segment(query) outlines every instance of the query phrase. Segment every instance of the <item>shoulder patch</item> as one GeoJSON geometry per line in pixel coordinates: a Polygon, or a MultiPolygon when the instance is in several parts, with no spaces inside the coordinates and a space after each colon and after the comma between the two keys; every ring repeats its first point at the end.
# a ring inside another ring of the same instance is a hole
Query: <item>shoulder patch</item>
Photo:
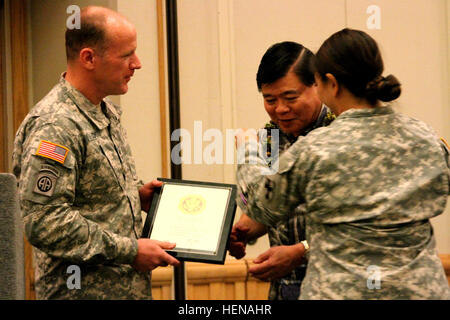
{"type": "Polygon", "coordinates": [[[69,152],[68,148],[48,141],[42,140],[39,145],[36,152],[36,155],[51,159],[58,162],[62,164],[64,164],[66,158],[69,152]]]}
{"type": "Polygon", "coordinates": [[[52,196],[55,189],[57,179],[54,175],[44,171],[43,171],[41,172],[40,172],[36,180],[34,192],[45,196],[50,197],[52,196]]]}

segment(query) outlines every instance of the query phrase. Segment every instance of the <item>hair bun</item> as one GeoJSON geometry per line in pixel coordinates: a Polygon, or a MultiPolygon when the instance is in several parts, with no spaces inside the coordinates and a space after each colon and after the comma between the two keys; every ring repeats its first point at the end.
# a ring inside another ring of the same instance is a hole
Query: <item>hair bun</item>
{"type": "Polygon", "coordinates": [[[380,100],[386,102],[391,101],[396,99],[400,96],[401,92],[401,85],[397,78],[391,74],[386,77],[378,76],[367,84],[366,89],[367,97],[373,99],[380,100]]]}

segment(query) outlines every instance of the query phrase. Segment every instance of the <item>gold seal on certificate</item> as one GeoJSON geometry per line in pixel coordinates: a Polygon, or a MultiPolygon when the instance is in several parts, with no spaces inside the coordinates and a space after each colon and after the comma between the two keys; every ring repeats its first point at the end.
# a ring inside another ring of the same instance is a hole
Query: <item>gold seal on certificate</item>
{"type": "Polygon", "coordinates": [[[229,184],[169,179],[160,179],[164,183],[161,189],[156,190],[151,205],[144,227],[143,236],[154,240],[175,242],[177,246],[168,252],[181,260],[185,260],[214,263],[223,263],[226,255],[226,245],[230,232],[236,208],[236,186],[229,184]]]}
{"type": "Polygon", "coordinates": [[[201,195],[195,194],[191,194],[193,195],[188,195],[182,198],[179,202],[179,208],[182,213],[187,214],[199,214],[204,211],[205,207],[206,201],[201,195]]]}

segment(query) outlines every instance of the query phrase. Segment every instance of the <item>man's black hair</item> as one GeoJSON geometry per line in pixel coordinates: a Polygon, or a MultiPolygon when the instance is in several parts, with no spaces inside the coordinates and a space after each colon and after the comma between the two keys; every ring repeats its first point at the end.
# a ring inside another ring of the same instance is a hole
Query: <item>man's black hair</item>
{"type": "Polygon", "coordinates": [[[257,83],[258,89],[260,92],[263,84],[270,84],[275,82],[286,75],[291,68],[298,77],[301,82],[307,86],[311,86],[315,83],[314,74],[314,55],[310,50],[298,43],[289,41],[283,42],[272,45],[266,52],[262,58],[257,73],[257,83]]]}

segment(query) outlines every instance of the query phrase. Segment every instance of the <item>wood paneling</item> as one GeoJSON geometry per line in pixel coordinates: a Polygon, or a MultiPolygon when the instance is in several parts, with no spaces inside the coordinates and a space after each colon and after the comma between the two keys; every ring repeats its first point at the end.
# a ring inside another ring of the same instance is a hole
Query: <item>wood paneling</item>
{"type": "MultiPolygon", "coordinates": [[[[187,300],[246,300],[250,299],[257,300],[267,300],[269,284],[248,276],[248,269],[251,264],[248,260],[227,260],[224,265],[216,265],[186,262],[186,269],[188,282],[187,291],[187,300]]],[[[153,299],[158,300],[163,300],[172,299],[171,289],[172,277],[172,268],[169,267],[155,269],[152,274],[153,299]]]]}
{"type": "MultiPolygon", "coordinates": [[[[9,2],[10,6],[10,26],[9,28],[11,36],[11,63],[12,83],[13,126],[14,132],[15,133],[28,112],[29,108],[28,101],[28,69],[27,26],[27,9],[25,0],[15,0],[9,2]]],[[[32,247],[24,237],[25,270],[26,282],[26,299],[35,299],[34,282],[34,272],[32,264],[32,247]]]]}
{"type": "Polygon", "coordinates": [[[161,151],[162,173],[162,177],[167,178],[169,177],[168,154],[169,146],[168,148],[167,121],[166,89],[166,78],[165,55],[164,28],[163,5],[163,0],[156,0],[157,8],[157,29],[158,51],[158,66],[159,88],[160,116],[161,151]]]}
{"type": "Polygon", "coordinates": [[[5,80],[5,69],[4,62],[5,42],[4,36],[5,32],[4,19],[5,15],[4,8],[5,2],[4,0],[0,0],[0,51],[2,54],[0,57],[0,172],[6,172],[6,158],[7,152],[6,137],[7,136],[6,129],[6,113],[5,98],[4,94],[5,86],[4,82],[5,80]]]}
{"type": "MultiPolygon", "coordinates": [[[[269,283],[260,281],[248,275],[248,268],[252,263],[248,260],[227,260],[225,265],[216,265],[196,263],[186,263],[187,277],[188,281],[187,300],[266,300],[268,296],[269,283]]],[[[156,300],[166,300],[173,299],[171,293],[172,271],[172,267],[156,268],[152,274],[152,282],[153,298],[156,300]]],[[[442,254],[440,256],[450,286],[450,254],[442,254]]]]}
{"type": "Polygon", "coordinates": [[[28,68],[27,64],[28,60],[27,37],[27,23],[26,0],[15,0],[10,2],[10,18],[11,24],[10,28],[11,36],[11,58],[12,86],[13,110],[13,125],[14,131],[15,133],[28,112],[29,108],[28,103],[28,68]]]}

